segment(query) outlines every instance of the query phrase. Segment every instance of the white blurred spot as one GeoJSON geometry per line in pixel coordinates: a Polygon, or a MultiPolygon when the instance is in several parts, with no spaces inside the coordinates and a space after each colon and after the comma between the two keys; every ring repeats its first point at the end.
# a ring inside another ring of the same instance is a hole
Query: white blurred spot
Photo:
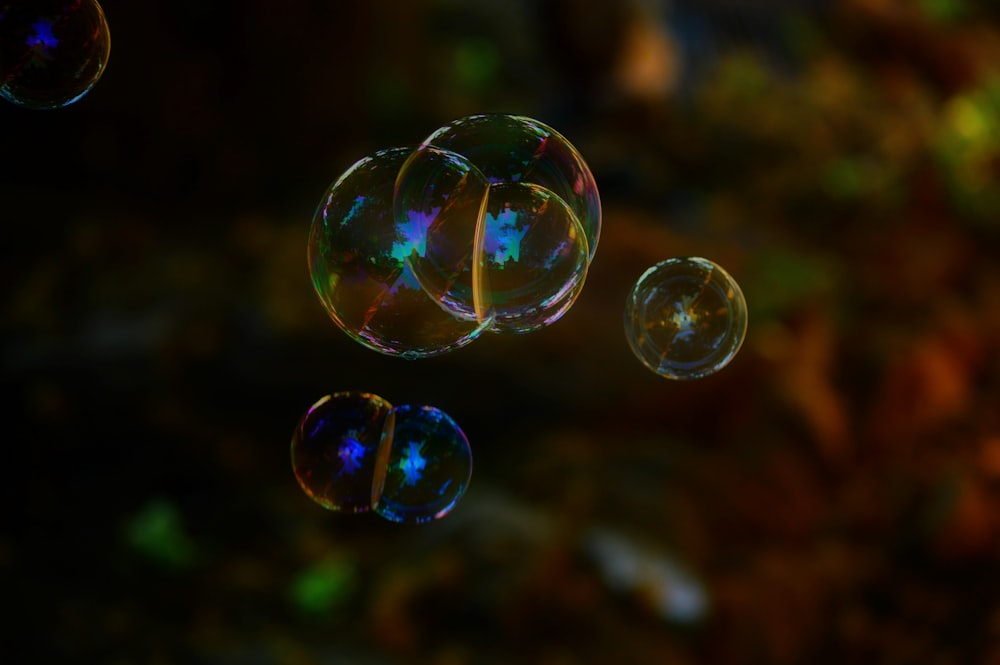
{"type": "Polygon", "coordinates": [[[708,608],[707,594],[698,580],[670,557],[643,550],[624,537],[605,529],[595,529],[585,538],[584,547],[600,568],[609,587],[616,591],[638,594],[649,599],[657,612],[664,619],[681,623],[695,623],[706,615],[708,608]]]}

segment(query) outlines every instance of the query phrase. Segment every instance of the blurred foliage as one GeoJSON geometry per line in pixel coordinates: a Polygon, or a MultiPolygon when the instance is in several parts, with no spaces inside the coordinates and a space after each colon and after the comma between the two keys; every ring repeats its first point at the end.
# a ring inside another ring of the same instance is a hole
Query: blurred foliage
{"type": "Polygon", "coordinates": [[[302,572],[294,581],[291,592],[292,599],[302,611],[320,613],[327,612],[346,602],[353,588],[355,579],[353,567],[347,562],[336,559],[330,559],[319,563],[302,572]]]}
{"type": "Polygon", "coordinates": [[[180,516],[175,508],[168,502],[161,500],[155,500],[148,504],[127,523],[126,537],[129,544],[138,551],[149,558],[167,567],[182,569],[190,566],[195,558],[196,547],[184,533],[180,516]]]}

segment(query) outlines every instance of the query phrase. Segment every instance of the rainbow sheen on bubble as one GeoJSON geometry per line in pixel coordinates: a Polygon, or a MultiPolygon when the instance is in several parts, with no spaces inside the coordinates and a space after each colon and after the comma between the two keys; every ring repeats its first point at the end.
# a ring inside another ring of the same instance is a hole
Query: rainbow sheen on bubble
{"type": "Polygon", "coordinates": [[[695,257],[680,257],[665,260],[647,269],[639,279],[627,298],[625,312],[625,334],[632,351],[641,362],[654,372],[667,378],[681,380],[701,378],[713,374],[729,364],[741,347],[746,333],[748,316],[745,298],[738,284],[721,266],[707,259],[695,257]]]}
{"type": "Polygon", "coordinates": [[[102,76],[110,53],[110,33],[102,8],[95,0],[56,1],[52,0],[0,0],[0,97],[16,105],[32,109],[54,109],[72,104],[87,94],[102,76]]]}
{"type": "MultiPolygon", "coordinates": [[[[411,358],[429,357],[457,349],[471,341],[488,327],[490,321],[460,316],[429,295],[413,272],[410,257],[426,253],[427,228],[436,221],[430,210],[415,209],[397,217],[393,203],[396,177],[400,168],[413,152],[409,149],[399,148],[381,151],[354,164],[328,189],[314,217],[309,238],[308,261],[314,288],[329,315],[342,330],[361,344],[379,352],[411,358]]],[[[462,180],[462,164],[443,165],[446,172],[441,178],[462,180]]]]}
{"type": "Polygon", "coordinates": [[[374,511],[387,520],[402,523],[424,523],[443,517],[453,509],[468,488],[472,466],[471,448],[465,435],[452,418],[436,407],[404,405],[394,407],[384,399],[371,393],[352,391],[323,396],[304,414],[294,430],[291,446],[292,468],[300,487],[316,503],[329,510],[350,513],[374,511]]]}
{"type": "Polygon", "coordinates": [[[552,128],[529,118],[499,114],[464,117],[438,130],[416,149],[395,148],[358,161],[329,188],[313,219],[309,244],[309,264],[314,288],[333,321],[355,340],[376,351],[412,359],[447,353],[468,344],[485,330],[501,333],[527,333],[555,322],[569,310],[582,290],[600,232],[600,202],[593,176],[575,148],[552,128]]]}
{"type": "Polygon", "coordinates": [[[587,238],[588,262],[592,260],[598,244],[601,226],[601,204],[595,179],[580,153],[568,140],[551,127],[537,120],[523,116],[504,114],[481,114],[460,118],[438,129],[425,139],[424,143],[462,155],[486,175],[490,183],[530,183],[547,189],[563,200],[577,218],[587,238]]]}
{"type": "Polygon", "coordinates": [[[374,505],[375,512],[390,521],[404,523],[423,523],[442,517],[452,510],[468,487],[472,469],[471,450],[466,436],[450,416],[435,407],[403,405],[394,408],[395,428],[384,466],[379,465],[375,484],[381,486],[380,496],[374,505]]]}
{"type": "Polygon", "coordinates": [[[317,401],[300,420],[294,432],[291,447],[292,468],[300,485],[307,495],[323,507],[334,511],[359,513],[370,510],[372,502],[372,479],[375,474],[378,449],[383,440],[393,429],[393,406],[379,396],[364,392],[339,392],[324,397],[317,401]]]}
{"type": "Polygon", "coordinates": [[[405,230],[402,234],[414,237],[413,249],[405,254],[409,265],[425,292],[458,318],[485,323],[493,321],[492,294],[489,286],[484,257],[479,249],[483,242],[481,221],[485,213],[489,184],[484,175],[461,155],[429,146],[422,146],[411,153],[397,176],[394,199],[394,212],[397,225],[405,230]],[[408,181],[403,185],[403,173],[408,181]]]}
{"type": "Polygon", "coordinates": [[[589,256],[587,238],[577,218],[562,199],[546,188],[525,182],[510,182],[491,185],[482,224],[485,228],[481,250],[487,273],[494,315],[491,331],[521,333],[539,329],[559,319],[574,303],[582,290],[589,266],[589,256]]]}

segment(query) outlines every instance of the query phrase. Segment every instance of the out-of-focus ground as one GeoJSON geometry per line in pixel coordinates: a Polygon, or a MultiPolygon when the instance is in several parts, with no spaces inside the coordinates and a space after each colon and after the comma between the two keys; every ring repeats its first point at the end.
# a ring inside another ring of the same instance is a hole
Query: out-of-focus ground
{"type": "Polygon", "coordinates": [[[1000,663],[1000,12],[989,2],[950,0],[530,2],[107,2],[113,51],[104,79],[76,106],[43,113],[0,107],[0,320],[4,406],[0,584],[4,600],[0,660],[19,662],[331,664],[1000,663]],[[355,160],[380,148],[410,145],[453,118],[493,110],[534,116],[568,136],[592,166],[604,203],[603,235],[582,296],[563,320],[522,337],[486,336],[450,355],[414,363],[380,356],[353,343],[328,320],[311,290],[304,257],[307,227],[324,188],[355,160]],[[321,394],[346,389],[370,390],[395,403],[433,404],[454,416],[471,440],[476,464],[470,489],[452,515],[420,528],[325,512],[303,495],[291,473],[287,449],[296,420],[321,394]],[[632,358],[621,330],[625,295],[646,266],[677,255],[701,255],[721,263],[742,284],[751,310],[747,343],[730,367],[702,381],[671,384],[632,358]]]}

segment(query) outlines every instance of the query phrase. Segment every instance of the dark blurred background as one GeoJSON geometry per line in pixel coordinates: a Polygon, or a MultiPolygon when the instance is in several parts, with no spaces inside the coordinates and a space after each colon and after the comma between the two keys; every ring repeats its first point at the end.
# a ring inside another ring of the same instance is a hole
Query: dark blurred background
{"type": "Polygon", "coordinates": [[[1000,663],[1000,38],[1000,9],[986,0],[632,0],[284,2],[105,1],[113,45],[106,74],[88,96],[65,110],[35,111],[0,105],[0,319],[3,389],[0,660],[5,662],[329,664],[1000,663]],[[604,205],[603,235],[582,296],[563,320],[529,336],[486,336],[447,357],[411,362],[380,356],[352,342],[328,320],[310,286],[305,259],[308,224],[324,190],[348,165],[377,149],[414,144],[450,119],[493,110],[533,116],[573,141],[594,170],[604,205]],[[374,392],[394,403],[433,404],[453,416],[471,440],[476,463],[471,488],[450,516],[420,528],[324,511],[302,494],[291,471],[287,447],[296,421],[321,394],[352,388],[374,392]],[[702,381],[672,384],[632,358],[621,330],[625,296],[646,266],[679,254],[719,261],[742,284],[751,310],[747,343],[730,367],[702,381]]]}

